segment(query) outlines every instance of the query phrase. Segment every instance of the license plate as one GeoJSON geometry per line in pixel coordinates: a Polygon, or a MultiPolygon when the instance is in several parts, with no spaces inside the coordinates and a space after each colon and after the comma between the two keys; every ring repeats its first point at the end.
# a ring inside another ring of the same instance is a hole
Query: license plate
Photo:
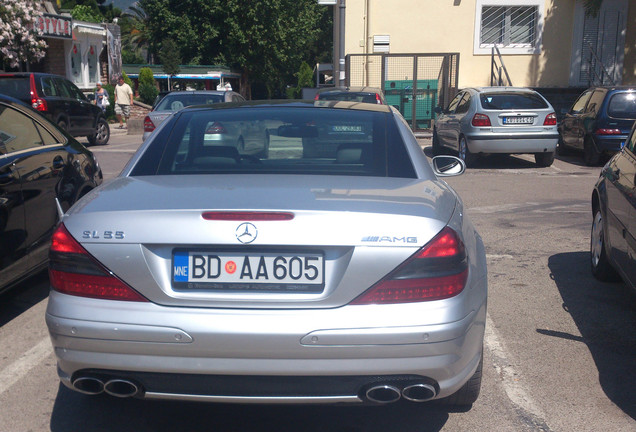
{"type": "Polygon", "coordinates": [[[530,116],[517,116],[513,117],[504,117],[503,120],[503,124],[533,124],[534,122],[534,117],[530,116]]]}
{"type": "Polygon", "coordinates": [[[332,126],[332,132],[349,133],[358,133],[362,132],[362,126],[360,125],[336,125],[332,126]]]}
{"type": "Polygon", "coordinates": [[[200,289],[301,292],[321,292],[324,286],[324,257],[322,253],[260,252],[240,253],[233,251],[201,251],[175,250],[173,254],[172,279],[176,289],[200,289]]]}

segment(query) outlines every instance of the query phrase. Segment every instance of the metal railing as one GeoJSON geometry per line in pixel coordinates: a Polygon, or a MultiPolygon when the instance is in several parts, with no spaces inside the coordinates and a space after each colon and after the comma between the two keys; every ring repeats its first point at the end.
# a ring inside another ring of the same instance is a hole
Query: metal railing
{"type": "Polygon", "coordinates": [[[613,77],[607,70],[601,59],[598,56],[593,46],[587,41],[588,50],[589,48],[590,55],[588,63],[588,78],[590,87],[597,84],[604,85],[608,84],[613,86],[617,84],[616,83],[613,78],[613,77]]]}
{"type": "Polygon", "coordinates": [[[493,45],[491,53],[491,70],[490,85],[493,86],[513,86],[512,82],[509,75],[498,47],[493,45]],[[499,61],[498,65],[495,55],[496,54],[499,61]],[[507,81],[507,85],[504,79],[504,74],[507,81]]]}

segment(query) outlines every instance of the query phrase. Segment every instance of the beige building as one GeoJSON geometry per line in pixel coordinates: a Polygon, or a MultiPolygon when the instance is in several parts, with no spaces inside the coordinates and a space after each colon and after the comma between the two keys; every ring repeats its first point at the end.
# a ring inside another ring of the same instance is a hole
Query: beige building
{"type": "MultiPolygon", "coordinates": [[[[636,0],[604,0],[602,8],[597,17],[586,16],[582,0],[346,0],[345,54],[458,53],[458,87],[491,85],[491,55],[493,45],[498,47],[512,84],[516,86],[545,87],[585,87],[592,83],[636,85],[636,0]]],[[[366,84],[380,87],[379,77],[364,79],[370,65],[350,70],[351,77],[347,77],[352,85],[366,84]]],[[[382,61],[376,55],[370,62],[382,61]]]]}

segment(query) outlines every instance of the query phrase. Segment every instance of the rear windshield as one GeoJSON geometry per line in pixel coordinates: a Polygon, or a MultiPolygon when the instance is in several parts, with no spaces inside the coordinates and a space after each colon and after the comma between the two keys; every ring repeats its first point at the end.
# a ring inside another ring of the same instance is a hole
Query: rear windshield
{"type": "Polygon", "coordinates": [[[160,101],[155,110],[160,111],[164,110],[171,111],[177,111],[187,106],[220,103],[224,101],[223,96],[216,94],[174,94],[172,95],[167,95],[160,101]]]}
{"type": "Polygon", "coordinates": [[[622,93],[618,93],[613,95],[610,100],[608,106],[608,114],[612,117],[630,119],[636,119],[636,92],[626,92],[622,93]]]}
{"type": "Polygon", "coordinates": [[[543,109],[548,108],[548,106],[544,99],[537,94],[533,93],[498,92],[496,93],[484,93],[480,94],[480,98],[481,104],[484,109],[495,110],[508,110],[531,109],[543,109]]]}
{"type": "Polygon", "coordinates": [[[235,174],[325,174],[415,178],[416,174],[396,125],[390,113],[338,109],[274,107],[268,106],[184,111],[169,125],[172,129],[156,137],[132,170],[131,175],[235,174]]]}
{"type": "Polygon", "coordinates": [[[371,103],[377,103],[376,95],[375,93],[359,92],[327,92],[319,94],[319,100],[335,100],[356,102],[371,103]]]}
{"type": "Polygon", "coordinates": [[[30,83],[28,77],[0,77],[0,94],[4,94],[18,99],[25,99],[29,98],[30,94],[30,83]]]}

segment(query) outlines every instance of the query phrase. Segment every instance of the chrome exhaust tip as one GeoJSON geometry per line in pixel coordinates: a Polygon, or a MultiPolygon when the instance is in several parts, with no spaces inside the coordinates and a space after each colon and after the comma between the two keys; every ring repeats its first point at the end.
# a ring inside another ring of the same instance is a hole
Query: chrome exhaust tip
{"type": "Polygon", "coordinates": [[[418,383],[404,387],[401,394],[407,400],[414,402],[424,402],[432,399],[436,396],[436,392],[435,388],[431,385],[422,383],[418,383]]]}
{"type": "Polygon", "coordinates": [[[83,376],[76,379],[72,382],[72,385],[75,390],[81,393],[88,395],[96,395],[101,394],[104,390],[104,383],[99,379],[92,377],[87,376],[83,376]]]}
{"type": "Polygon", "coordinates": [[[369,401],[382,404],[392,403],[397,401],[401,398],[401,394],[399,389],[393,386],[389,385],[380,385],[369,388],[366,392],[366,397],[369,401]]]}
{"type": "Polygon", "coordinates": [[[119,379],[110,379],[104,386],[104,391],[109,395],[121,398],[133,397],[139,392],[139,388],[133,383],[127,380],[119,379]]]}

